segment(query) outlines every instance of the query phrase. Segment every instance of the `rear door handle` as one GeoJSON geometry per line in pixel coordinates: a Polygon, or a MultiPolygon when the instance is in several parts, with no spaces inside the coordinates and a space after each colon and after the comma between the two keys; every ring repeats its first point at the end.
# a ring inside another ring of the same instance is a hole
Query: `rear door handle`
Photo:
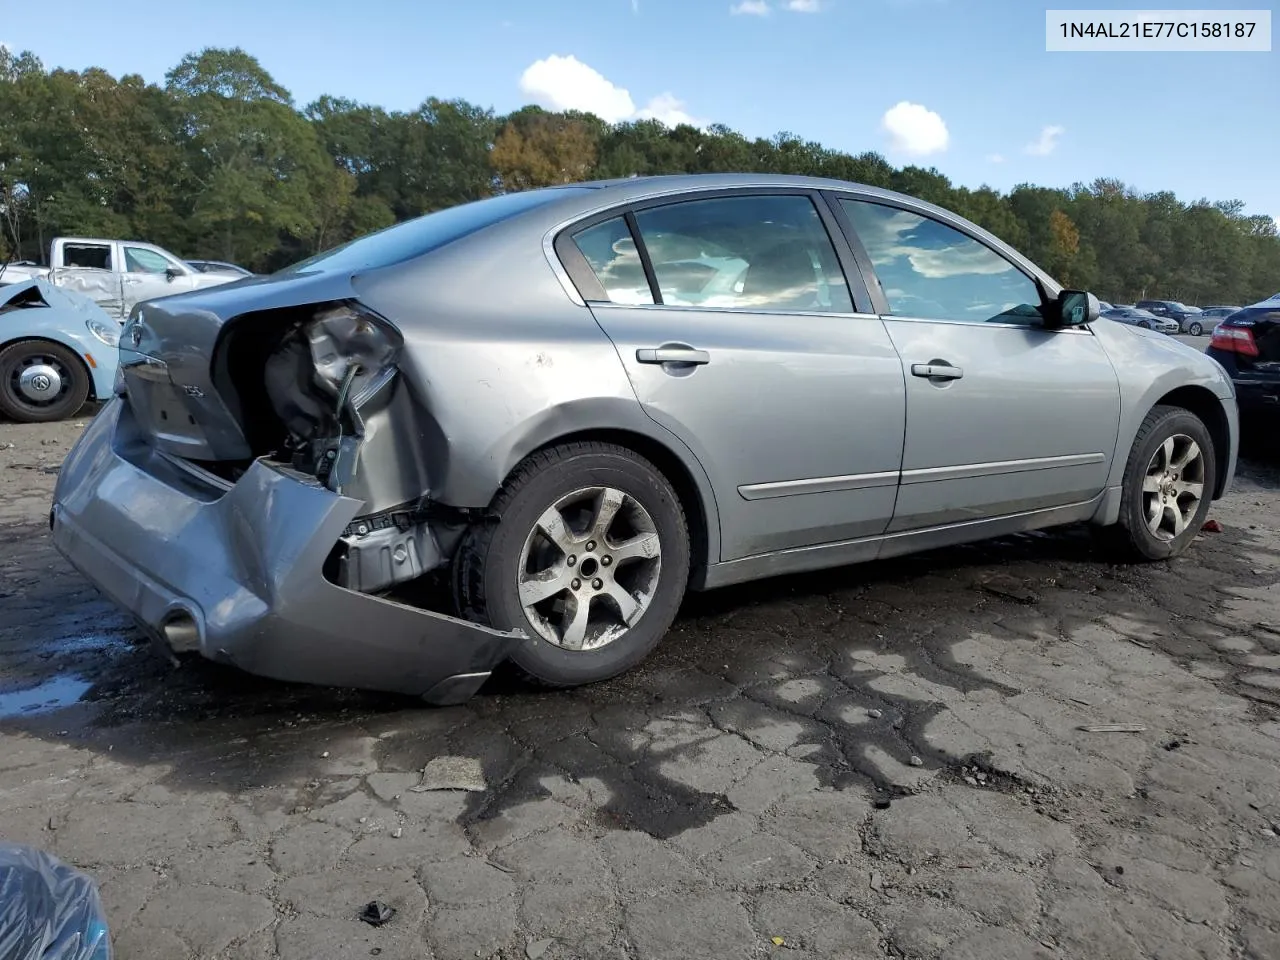
{"type": "Polygon", "coordinates": [[[963,378],[963,370],[955,366],[935,362],[933,363],[918,363],[912,365],[911,372],[913,376],[936,380],[955,380],[963,378]]]}
{"type": "Polygon", "coordinates": [[[673,363],[701,365],[710,363],[710,354],[706,351],[685,347],[660,347],[636,349],[636,362],[647,364],[660,364],[673,363]]]}

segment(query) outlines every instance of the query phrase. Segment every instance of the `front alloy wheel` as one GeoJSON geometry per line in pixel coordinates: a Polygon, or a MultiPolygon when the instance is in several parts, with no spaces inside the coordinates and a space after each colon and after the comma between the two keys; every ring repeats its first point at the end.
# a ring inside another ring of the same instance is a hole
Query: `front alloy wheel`
{"type": "Polygon", "coordinates": [[[1199,510],[1204,493],[1205,460],[1201,449],[1194,439],[1182,433],[1168,438],[1157,448],[1148,465],[1142,488],[1143,508],[1148,528],[1153,536],[1162,541],[1172,541],[1186,530],[1199,510]]]}
{"type": "Polygon", "coordinates": [[[1167,559],[1181,554],[1197,536],[1207,516],[1215,488],[1217,464],[1213,438],[1200,418],[1185,408],[1160,405],[1151,409],[1137,433],[1124,470],[1118,523],[1109,531],[1132,559],[1147,560],[1167,559]]]}

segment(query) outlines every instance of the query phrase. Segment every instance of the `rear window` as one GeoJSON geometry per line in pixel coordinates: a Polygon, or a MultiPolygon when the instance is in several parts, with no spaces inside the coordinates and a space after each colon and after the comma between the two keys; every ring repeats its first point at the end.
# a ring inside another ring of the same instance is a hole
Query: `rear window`
{"type": "Polygon", "coordinates": [[[591,188],[561,187],[501,195],[452,207],[410,220],[349,242],[285,268],[279,273],[288,274],[312,270],[350,272],[398,263],[421,255],[467,235],[546,204],[588,192],[591,188]]]}
{"type": "Polygon", "coordinates": [[[63,248],[63,264],[67,267],[107,270],[112,270],[110,246],[97,244],[82,244],[66,243],[63,248]]]}

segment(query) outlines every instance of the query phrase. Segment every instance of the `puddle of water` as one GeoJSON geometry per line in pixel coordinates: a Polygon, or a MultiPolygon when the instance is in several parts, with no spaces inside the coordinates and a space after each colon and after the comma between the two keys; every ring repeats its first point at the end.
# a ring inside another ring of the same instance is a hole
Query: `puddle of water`
{"type": "Polygon", "coordinates": [[[91,687],[91,683],[73,675],[53,678],[35,687],[7,693],[0,693],[0,719],[31,715],[59,709],[78,702],[91,687]]]}

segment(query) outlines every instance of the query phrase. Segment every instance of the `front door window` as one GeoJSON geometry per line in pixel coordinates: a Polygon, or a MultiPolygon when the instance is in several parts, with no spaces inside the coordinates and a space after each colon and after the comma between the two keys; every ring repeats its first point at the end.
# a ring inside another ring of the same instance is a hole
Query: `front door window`
{"type": "Polygon", "coordinates": [[[899,208],[862,200],[840,201],[874,264],[892,315],[923,319],[1039,325],[1042,321],[1040,292],[1035,282],[1012,263],[972,237],[938,221],[899,208]]]}

